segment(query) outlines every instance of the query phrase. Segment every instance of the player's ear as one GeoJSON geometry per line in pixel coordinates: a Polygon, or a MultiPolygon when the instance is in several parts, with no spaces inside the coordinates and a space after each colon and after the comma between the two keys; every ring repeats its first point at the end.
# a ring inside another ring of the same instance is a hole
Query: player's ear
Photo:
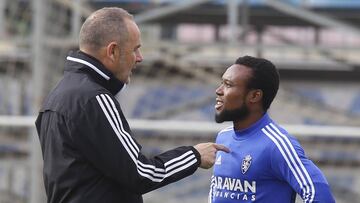
{"type": "Polygon", "coordinates": [[[254,90],[250,90],[248,94],[250,104],[251,103],[257,103],[261,101],[263,97],[263,91],[259,89],[252,89],[254,90]]]}

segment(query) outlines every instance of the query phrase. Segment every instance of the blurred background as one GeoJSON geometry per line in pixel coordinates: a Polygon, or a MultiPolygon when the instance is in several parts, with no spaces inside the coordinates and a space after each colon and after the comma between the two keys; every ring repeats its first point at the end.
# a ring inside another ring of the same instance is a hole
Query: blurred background
{"type": "MultiPolygon", "coordinates": [[[[42,160],[39,143],[34,127],[34,119],[43,98],[61,78],[66,55],[70,50],[77,49],[78,32],[84,19],[96,9],[107,6],[123,7],[133,14],[142,32],[142,52],[145,59],[137,68],[127,88],[118,98],[136,137],[143,146],[143,151],[150,156],[178,145],[191,145],[204,141],[214,141],[218,131],[232,123],[214,124],[215,89],[220,84],[222,72],[240,56],[249,55],[267,58],[276,64],[281,74],[281,88],[270,110],[271,116],[299,139],[307,154],[325,173],[338,203],[360,203],[360,0],[165,0],[0,0],[0,203],[41,203],[46,202],[42,180],[42,160]]],[[[146,194],[144,198],[146,203],[184,203],[207,202],[211,170],[199,170],[192,176],[162,189],[146,194]]]]}

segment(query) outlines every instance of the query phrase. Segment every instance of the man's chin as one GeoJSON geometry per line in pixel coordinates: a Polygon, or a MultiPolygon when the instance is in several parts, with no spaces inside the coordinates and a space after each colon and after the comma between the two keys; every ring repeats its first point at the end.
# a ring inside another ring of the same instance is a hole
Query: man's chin
{"type": "Polygon", "coordinates": [[[224,121],[223,116],[222,118],[221,114],[215,114],[215,122],[218,123],[223,123],[224,121]]]}

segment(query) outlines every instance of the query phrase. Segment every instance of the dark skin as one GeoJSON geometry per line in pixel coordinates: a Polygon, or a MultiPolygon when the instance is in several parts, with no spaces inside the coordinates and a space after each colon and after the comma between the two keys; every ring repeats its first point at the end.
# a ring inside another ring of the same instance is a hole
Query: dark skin
{"type": "Polygon", "coordinates": [[[235,131],[245,129],[249,127],[263,116],[265,112],[264,111],[262,105],[263,92],[259,89],[247,89],[247,83],[252,76],[252,70],[244,65],[235,64],[230,66],[223,75],[221,84],[216,90],[217,95],[215,109],[217,115],[224,113],[224,110],[233,111],[245,106],[248,110],[248,114],[242,118],[225,118],[225,121],[233,121],[235,131]]]}

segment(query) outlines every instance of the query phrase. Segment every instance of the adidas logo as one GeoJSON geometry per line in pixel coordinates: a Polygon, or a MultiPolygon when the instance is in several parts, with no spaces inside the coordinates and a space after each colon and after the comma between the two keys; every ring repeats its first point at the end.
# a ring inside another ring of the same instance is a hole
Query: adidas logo
{"type": "Polygon", "coordinates": [[[221,155],[219,155],[219,156],[216,160],[215,165],[221,165],[221,155]]]}

